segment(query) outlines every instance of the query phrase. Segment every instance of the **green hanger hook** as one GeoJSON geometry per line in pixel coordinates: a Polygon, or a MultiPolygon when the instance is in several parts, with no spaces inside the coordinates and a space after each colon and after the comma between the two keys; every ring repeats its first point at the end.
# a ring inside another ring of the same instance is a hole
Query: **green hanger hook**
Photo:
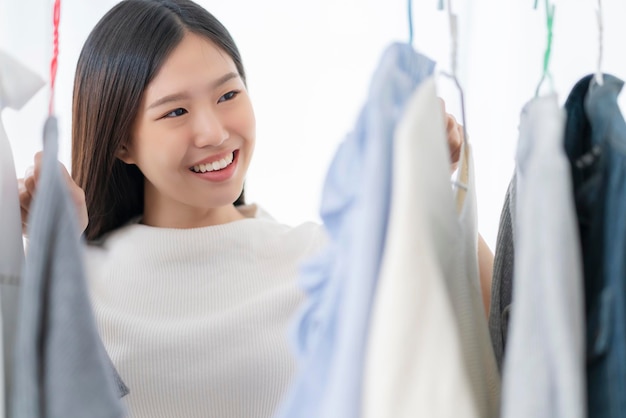
{"type": "MultiPolygon", "coordinates": [[[[551,91],[554,91],[554,86],[552,77],[549,70],[549,66],[551,55],[553,35],[553,26],[555,10],[555,5],[550,5],[548,0],[544,0],[546,15],[547,43],[543,61],[542,76],[536,89],[535,96],[539,96],[539,91],[544,81],[547,79],[550,84],[551,91]]],[[[537,8],[538,0],[535,0],[534,6],[535,10],[537,8]]]]}

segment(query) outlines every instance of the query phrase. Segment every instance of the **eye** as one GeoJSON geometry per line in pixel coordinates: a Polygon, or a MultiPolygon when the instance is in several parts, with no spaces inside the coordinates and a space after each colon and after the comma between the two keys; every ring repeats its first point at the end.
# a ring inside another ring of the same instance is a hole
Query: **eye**
{"type": "Polygon", "coordinates": [[[231,100],[235,98],[240,92],[238,91],[230,91],[222,96],[218,101],[218,103],[231,100]]]}
{"type": "Polygon", "coordinates": [[[178,108],[168,113],[163,117],[166,118],[172,118],[181,116],[187,113],[188,113],[186,109],[180,108],[178,108]]]}

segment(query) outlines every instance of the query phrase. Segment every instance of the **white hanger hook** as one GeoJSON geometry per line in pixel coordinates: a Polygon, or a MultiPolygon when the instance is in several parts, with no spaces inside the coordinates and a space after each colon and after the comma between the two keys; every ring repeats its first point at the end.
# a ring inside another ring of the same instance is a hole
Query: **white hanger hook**
{"type": "Polygon", "coordinates": [[[451,72],[453,77],[457,78],[458,56],[458,28],[457,15],[453,13],[451,0],[447,0],[447,5],[449,24],[451,43],[451,72]]]}
{"type": "Polygon", "coordinates": [[[595,76],[595,80],[599,85],[603,85],[602,65],[603,53],[603,35],[604,29],[602,11],[602,0],[597,0],[597,6],[596,13],[598,29],[598,56],[597,67],[595,76]]]}
{"type": "MultiPolygon", "coordinates": [[[[467,123],[466,119],[465,102],[465,98],[463,89],[458,80],[457,74],[458,40],[458,32],[457,15],[452,12],[452,0],[447,0],[447,8],[449,23],[451,43],[451,74],[447,74],[446,72],[442,72],[443,75],[453,80],[454,83],[460,94],[461,114],[464,144],[468,145],[467,123]]],[[[443,6],[443,1],[440,1],[439,6],[443,6]]]]}

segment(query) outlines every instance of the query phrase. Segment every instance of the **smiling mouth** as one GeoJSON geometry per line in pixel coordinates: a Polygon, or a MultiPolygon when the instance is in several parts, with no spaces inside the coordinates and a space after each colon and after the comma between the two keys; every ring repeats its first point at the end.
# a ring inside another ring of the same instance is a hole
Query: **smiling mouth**
{"type": "Polygon", "coordinates": [[[220,160],[204,164],[200,164],[189,168],[189,170],[195,173],[202,173],[222,170],[226,168],[232,164],[234,160],[236,150],[234,152],[225,157],[220,160]]]}

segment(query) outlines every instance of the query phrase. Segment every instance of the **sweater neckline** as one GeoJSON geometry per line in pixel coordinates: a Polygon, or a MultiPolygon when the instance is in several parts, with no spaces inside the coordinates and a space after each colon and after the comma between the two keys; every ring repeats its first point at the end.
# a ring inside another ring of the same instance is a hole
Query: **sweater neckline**
{"type": "Polygon", "coordinates": [[[189,228],[177,228],[159,227],[141,224],[141,215],[132,219],[124,225],[114,230],[97,240],[91,241],[89,245],[101,245],[115,237],[126,236],[130,233],[133,235],[146,236],[169,236],[170,238],[181,237],[203,237],[210,232],[212,236],[227,236],[242,227],[244,227],[251,222],[260,221],[274,221],[274,218],[263,209],[256,204],[238,205],[237,210],[245,217],[227,223],[189,228]]]}
{"type": "Polygon", "coordinates": [[[256,204],[246,204],[235,207],[239,213],[245,217],[224,223],[186,228],[162,227],[148,225],[141,223],[142,219],[141,215],[130,220],[124,227],[131,226],[148,231],[195,231],[215,229],[225,228],[235,226],[241,223],[245,223],[250,220],[259,219],[274,220],[271,216],[256,204]]]}

